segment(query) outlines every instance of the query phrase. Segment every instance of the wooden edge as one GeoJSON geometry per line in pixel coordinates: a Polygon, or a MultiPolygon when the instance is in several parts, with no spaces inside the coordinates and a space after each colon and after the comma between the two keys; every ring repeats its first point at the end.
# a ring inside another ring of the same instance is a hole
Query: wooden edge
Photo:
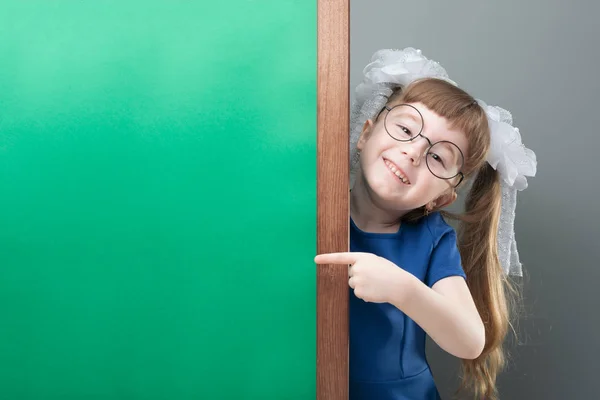
{"type": "MultiPolygon", "coordinates": [[[[317,253],[344,252],[349,250],[349,65],[349,0],[317,0],[318,26],[318,63],[317,86],[318,102],[317,123],[317,253]]],[[[347,266],[319,265],[317,269],[317,367],[316,400],[345,400],[349,399],[348,308],[348,283],[347,266]]]]}

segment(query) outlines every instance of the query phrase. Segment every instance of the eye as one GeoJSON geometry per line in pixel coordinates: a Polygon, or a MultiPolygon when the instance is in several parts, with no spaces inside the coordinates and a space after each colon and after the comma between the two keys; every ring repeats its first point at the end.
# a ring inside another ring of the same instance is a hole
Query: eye
{"type": "Polygon", "coordinates": [[[435,161],[440,163],[440,164],[444,165],[444,163],[442,159],[438,154],[434,153],[429,153],[429,154],[435,161]]]}
{"type": "Polygon", "coordinates": [[[407,128],[401,125],[398,125],[399,128],[408,136],[412,136],[412,135],[411,131],[407,128]]]}

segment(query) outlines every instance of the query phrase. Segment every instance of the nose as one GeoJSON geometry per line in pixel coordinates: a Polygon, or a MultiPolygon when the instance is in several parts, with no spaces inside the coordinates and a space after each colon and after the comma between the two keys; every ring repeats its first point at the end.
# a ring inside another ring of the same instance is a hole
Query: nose
{"type": "Polygon", "coordinates": [[[414,165],[417,166],[419,165],[421,160],[425,154],[430,144],[428,139],[422,136],[419,136],[410,142],[406,143],[402,150],[403,154],[409,157],[414,165]]]}

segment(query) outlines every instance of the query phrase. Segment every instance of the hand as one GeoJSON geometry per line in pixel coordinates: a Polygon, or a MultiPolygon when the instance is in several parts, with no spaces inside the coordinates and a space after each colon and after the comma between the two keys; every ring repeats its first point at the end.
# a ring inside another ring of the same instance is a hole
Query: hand
{"type": "Polygon", "coordinates": [[[314,262],[318,264],[350,265],[348,269],[349,281],[349,286],[353,289],[356,296],[368,302],[382,303],[386,302],[390,303],[408,286],[404,283],[409,279],[410,274],[388,260],[370,253],[348,252],[344,253],[333,253],[317,255],[314,262]]]}

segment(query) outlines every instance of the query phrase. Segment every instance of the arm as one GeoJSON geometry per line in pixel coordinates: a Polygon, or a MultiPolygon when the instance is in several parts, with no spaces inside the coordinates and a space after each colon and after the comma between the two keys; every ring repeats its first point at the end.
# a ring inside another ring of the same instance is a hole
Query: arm
{"type": "Polygon", "coordinates": [[[429,287],[412,275],[399,268],[395,277],[396,282],[394,286],[398,288],[388,301],[401,310],[423,328],[430,337],[444,350],[457,357],[465,359],[474,359],[480,355],[485,343],[485,335],[484,326],[465,281],[463,277],[457,276],[444,278],[435,283],[432,288],[429,287]]]}
{"type": "MultiPolygon", "coordinates": [[[[369,302],[389,303],[398,308],[417,323],[443,349],[451,354],[464,359],[474,359],[480,355],[485,343],[485,334],[484,327],[464,278],[460,276],[447,276],[436,281],[431,288],[413,275],[386,259],[370,253],[349,252],[351,253],[335,253],[318,255],[315,259],[316,264],[349,264],[349,284],[357,297],[369,302]]],[[[447,254],[443,254],[442,258],[446,259],[447,254]]]]}

